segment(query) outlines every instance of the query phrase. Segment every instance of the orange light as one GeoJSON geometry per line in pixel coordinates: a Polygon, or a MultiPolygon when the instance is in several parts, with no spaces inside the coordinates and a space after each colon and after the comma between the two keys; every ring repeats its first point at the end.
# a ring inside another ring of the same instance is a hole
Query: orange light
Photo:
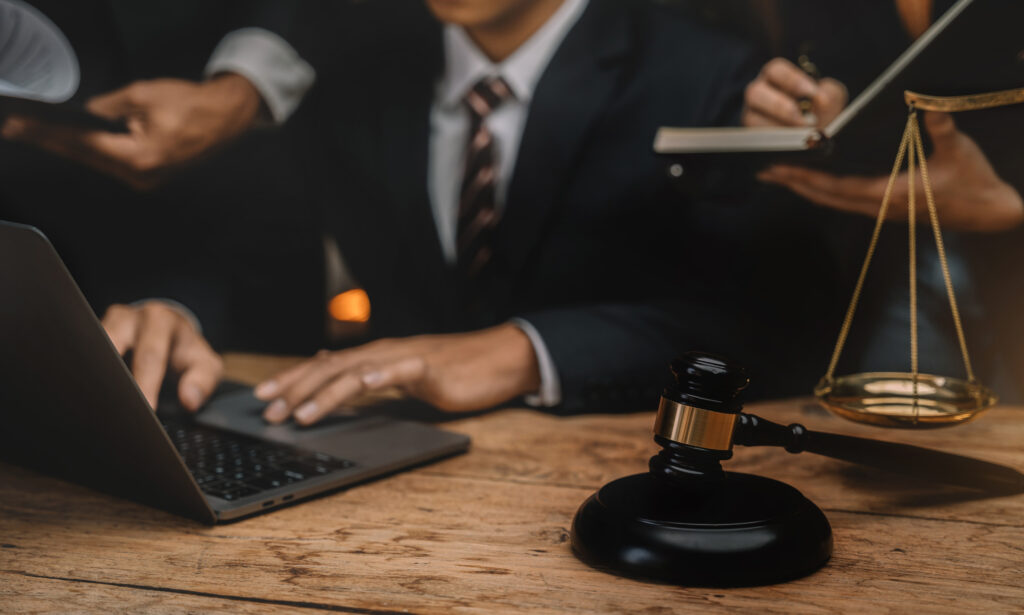
{"type": "Polygon", "coordinates": [[[332,298],[329,304],[329,313],[333,319],[344,322],[368,322],[371,313],[369,297],[363,289],[354,289],[339,294],[332,298]]]}

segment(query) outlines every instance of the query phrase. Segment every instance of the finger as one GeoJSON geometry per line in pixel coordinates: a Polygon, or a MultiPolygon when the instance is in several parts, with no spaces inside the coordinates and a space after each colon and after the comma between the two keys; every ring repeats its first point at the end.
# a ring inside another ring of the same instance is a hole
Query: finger
{"type": "Polygon", "coordinates": [[[328,414],[334,412],[359,395],[368,391],[389,387],[398,387],[414,392],[418,384],[426,374],[426,362],[420,357],[408,357],[386,364],[352,370],[335,379],[313,396],[311,400],[298,407],[294,413],[295,420],[301,425],[310,425],[320,420],[328,414]]]}
{"type": "Polygon", "coordinates": [[[955,122],[951,114],[939,112],[924,112],[924,119],[925,128],[936,149],[941,149],[949,140],[957,135],[957,130],[955,122]]]}
{"type": "Polygon", "coordinates": [[[102,318],[102,324],[119,355],[123,356],[133,347],[137,333],[138,317],[138,309],[116,304],[109,307],[102,318]]]}
{"type": "Polygon", "coordinates": [[[76,158],[81,155],[81,138],[88,130],[61,125],[47,123],[30,117],[14,115],[8,117],[3,126],[3,137],[9,140],[26,142],[60,155],[76,158]]]}
{"type": "Polygon", "coordinates": [[[298,380],[319,361],[328,356],[328,351],[322,349],[312,358],[287,369],[256,385],[253,392],[256,397],[264,401],[270,401],[276,399],[284,389],[288,388],[298,380]]]}
{"type": "Polygon", "coordinates": [[[0,128],[0,137],[8,140],[15,141],[19,140],[20,136],[25,132],[25,126],[26,118],[15,115],[10,115],[5,118],[0,128]]]}
{"type": "Polygon", "coordinates": [[[365,370],[362,375],[362,382],[367,390],[374,390],[394,386],[409,390],[411,386],[418,382],[425,377],[427,369],[426,361],[420,356],[402,359],[392,363],[365,370]]]}
{"type": "Polygon", "coordinates": [[[292,387],[320,365],[326,362],[330,362],[340,370],[365,361],[377,354],[376,347],[373,343],[356,348],[337,352],[323,350],[319,351],[313,358],[287,370],[257,385],[254,392],[257,398],[267,401],[280,397],[284,392],[292,387]]]}
{"type": "Polygon", "coordinates": [[[748,127],[780,127],[779,121],[774,118],[770,117],[748,107],[745,106],[742,117],[742,125],[748,127]]]}
{"type": "Polygon", "coordinates": [[[178,388],[178,397],[184,407],[190,411],[195,411],[209,399],[223,375],[223,361],[190,324],[182,322],[179,326],[171,362],[173,369],[182,374],[178,388]]]}
{"type": "Polygon", "coordinates": [[[821,124],[826,124],[836,117],[845,106],[848,100],[848,91],[844,84],[834,79],[824,78],[819,82],[817,91],[812,98],[812,107],[821,124]]]}
{"type": "Polygon", "coordinates": [[[840,176],[803,167],[783,165],[777,165],[771,172],[792,182],[810,186],[817,190],[830,193],[839,198],[844,198],[860,200],[872,200],[879,204],[885,192],[889,177],[840,176]]]}
{"type": "Polygon", "coordinates": [[[139,386],[150,405],[155,409],[158,396],[167,369],[170,350],[176,323],[179,316],[170,310],[159,306],[143,307],[139,322],[137,342],[133,354],[133,373],[139,386]]]}
{"type": "Polygon", "coordinates": [[[120,89],[93,97],[86,102],[85,107],[89,112],[111,119],[119,119],[127,116],[136,110],[133,94],[135,90],[130,85],[120,89]]]}
{"type": "Polygon", "coordinates": [[[300,405],[309,400],[330,382],[342,375],[350,371],[345,361],[337,360],[333,357],[329,357],[311,366],[301,378],[288,387],[284,389],[278,399],[283,400],[290,416],[300,405]]]}
{"type": "Polygon", "coordinates": [[[264,412],[264,419],[273,424],[278,424],[288,419],[296,408],[328,382],[344,372],[349,363],[345,355],[357,353],[332,353],[322,350],[315,358],[300,365],[277,377],[266,386],[261,385],[260,393],[273,399],[264,412]],[[268,394],[272,391],[273,395],[268,394]]]}
{"type": "Polygon", "coordinates": [[[304,426],[312,425],[341,406],[347,401],[363,392],[365,388],[362,373],[348,372],[338,377],[319,390],[313,398],[299,406],[294,413],[294,418],[297,423],[304,426]]]}
{"type": "Polygon", "coordinates": [[[747,86],[745,97],[746,106],[751,110],[774,120],[776,125],[793,126],[802,126],[806,124],[796,100],[776,89],[765,81],[761,80],[756,80],[747,86]]]}
{"type": "Polygon", "coordinates": [[[125,160],[131,157],[131,153],[138,148],[137,134],[119,134],[51,124],[26,117],[12,116],[3,125],[3,138],[28,143],[57,155],[82,163],[106,174],[125,179],[126,169],[125,160]]]}
{"type": "Polygon", "coordinates": [[[761,73],[771,85],[785,94],[793,98],[813,98],[818,90],[818,85],[812,77],[788,60],[778,57],[768,62],[763,68],[761,73]]]}

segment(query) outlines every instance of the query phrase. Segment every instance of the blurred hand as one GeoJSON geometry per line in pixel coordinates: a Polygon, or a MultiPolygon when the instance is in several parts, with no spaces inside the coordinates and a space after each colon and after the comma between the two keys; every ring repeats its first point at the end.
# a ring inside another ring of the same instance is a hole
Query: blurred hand
{"type": "Polygon", "coordinates": [[[223,374],[223,361],[211,348],[189,319],[176,309],[155,299],[136,306],[112,305],[103,317],[102,323],[115,347],[122,356],[129,351],[133,353],[132,371],[139,386],[151,406],[155,409],[160,389],[168,369],[179,375],[178,396],[183,406],[190,411],[195,411],[209,398],[223,374]]]}
{"type": "MultiPolygon", "coordinates": [[[[1019,192],[998,177],[985,155],[971,138],[958,130],[951,115],[945,113],[927,112],[923,119],[924,128],[931,137],[934,149],[928,160],[928,167],[939,218],[944,227],[956,230],[975,231],[996,231],[1012,228],[1024,221],[1024,207],[1019,192]]],[[[778,165],[767,169],[757,176],[760,180],[781,185],[812,202],[836,209],[873,217],[877,215],[889,176],[868,177],[854,176],[838,176],[801,167],[778,165]]],[[[891,219],[906,219],[906,206],[909,186],[907,172],[898,175],[887,216],[891,219]]],[[[922,181],[918,177],[916,187],[918,210],[927,212],[922,181]]]]}
{"type": "Polygon", "coordinates": [[[827,78],[816,81],[790,61],[783,58],[774,58],[765,65],[756,79],[749,84],[745,91],[745,105],[742,118],[743,125],[751,127],[760,126],[806,126],[810,123],[823,128],[834,119],[845,106],[848,100],[848,94],[844,85],[835,79],[827,78]],[[810,101],[812,116],[806,116],[802,113],[799,102],[802,98],[810,101]]]}
{"type": "Polygon", "coordinates": [[[113,176],[139,189],[153,188],[168,177],[173,170],[242,134],[252,126],[261,111],[262,99],[248,80],[236,74],[227,73],[201,83],[175,79],[161,79],[135,82],[121,89],[91,99],[85,106],[94,114],[113,119],[125,119],[129,133],[123,134],[51,124],[25,116],[10,116],[0,130],[2,138],[27,143],[71,159],[113,176]]]}
{"type": "Polygon", "coordinates": [[[532,345],[525,333],[515,325],[506,324],[477,332],[379,340],[360,347],[334,352],[321,351],[317,356],[262,383],[255,390],[257,397],[270,402],[263,416],[270,423],[281,423],[292,417],[301,425],[313,424],[362,394],[388,387],[397,387],[409,395],[427,402],[443,410],[455,412],[483,409],[537,390],[540,382],[539,370],[532,345]]]}

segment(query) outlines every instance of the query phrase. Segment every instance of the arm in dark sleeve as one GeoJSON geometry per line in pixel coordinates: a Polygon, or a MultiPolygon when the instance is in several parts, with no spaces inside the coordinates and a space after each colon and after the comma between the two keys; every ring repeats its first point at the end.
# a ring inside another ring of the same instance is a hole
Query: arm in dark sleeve
{"type": "Polygon", "coordinates": [[[717,306],[675,301],[657,305],[618,303],[543,310],[522,315],[540,333],[556,366],[561,387],[562,402],[558,409],[568,412],[653,409],[669,376],[668,365],[673,358],[689,350],[699,350],[726,355],[738,361],[752,363],[756,361],[747,343],[749,337],[739,316],[717,306]]]}

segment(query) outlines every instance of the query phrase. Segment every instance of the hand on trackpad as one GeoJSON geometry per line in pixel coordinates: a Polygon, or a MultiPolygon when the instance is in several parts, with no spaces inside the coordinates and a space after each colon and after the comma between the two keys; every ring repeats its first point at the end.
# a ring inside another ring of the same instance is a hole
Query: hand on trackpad
{"type": "Polygon", "coordinates": [[[308,439],[322,436],[324,434],[357,423],[365,423],[368,417],[364,415],[346,415],[333,416],[310,427],[300,427],[292,422],[275,425],[268,424],[262,416],[267,403],[256,398],[248,388],[244,390],[215,398],[205,409],[196,415],[196,421],[202,424],[269,440],[292,444],[298,444],[308,439]]]}

